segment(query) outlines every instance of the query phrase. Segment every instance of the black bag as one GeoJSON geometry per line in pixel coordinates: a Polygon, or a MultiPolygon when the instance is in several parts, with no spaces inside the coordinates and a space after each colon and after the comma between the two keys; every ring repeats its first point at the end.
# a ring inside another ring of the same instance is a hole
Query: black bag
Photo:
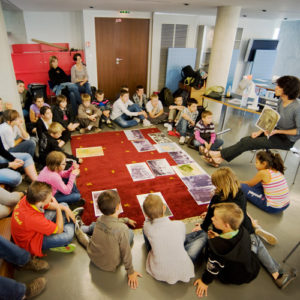
{"type": "Polygon", "coordinates": [[[47,98],[47,94],[46,89],[47,91],[47,85],[39,83],[33,83],[28,85],[28,90],[30,93],[33,99],[38,95],[43,97],[45,102],[46,102],[47,98]]]}
{"type": "Polygon", "coordinates": [[[173,104],[174,102],[174,98],[172,94],[171,90],[166,87],[165,87],[160,91],[159,96],[159,100],[161,100],[164,106],[168,106],[167,107],[173,104]]]}
{"type": "Polygon", "coordinates": [[[223,88],[225,87],[219,86],[213,86],[211,87],[206,90],[204,95],[210,98],[212,98],[217,100],[221,100],[225,89],[223,88]]]}
{"type": "Polygon", "coordinates": [[[195,77],[194,74],[195,76],[195,71],[193,69],[190,65],[186,65],[188,66],[183,67],[181,73],[183,79],[184,79],[188,77],[195,77]]]}

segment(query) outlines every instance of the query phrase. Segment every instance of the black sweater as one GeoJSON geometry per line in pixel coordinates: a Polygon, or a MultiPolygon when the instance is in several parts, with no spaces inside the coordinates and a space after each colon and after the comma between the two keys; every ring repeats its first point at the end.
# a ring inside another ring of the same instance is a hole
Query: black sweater
{"type": "Polygon", "coordinates": [[[64,112],[58,105],[54,105],[52,108],[53,117],[53,121],[59,123],[66,128],[70,123],[74,123],[75,121],[75,116],[71,105],[67,105],[65,112],[65,116],[66,115],[68,119],[66,120],[64,120],[64,112]]]}
{"type": "MultiPolygon", "coordinates": [[[[212,224],[211,218],[213,217],[214,213],[214,208],[212,208],[212,205],[220,203],[227,203],[232,202],[238,205],[242,210],[244,214],[244,219],[242,225],[243,226],[247,229],[250,234],[254,233],[254,229],[253,229],[251,221],[247,214],[247,201],[241,189],[240,188],[236,196],[234,197],[230,194],[227,199],[222,201],[221,199],[221,195],[214,195],[210,202],[208,209],[207,214],[201,226],[202,229],[207,232],[208,231],[208,227],[212,224]]],[[[217,232],[219,232],[216,228],[212,229],[217,232]]]]}
{"type": "MultiPolygon", "coordinates": [[[[2,142],[1,137],[0,138],[0,156],[1,156],[6,159],[10,162],[14,161],[16,158],[9,152],[5,149],[2,142]]],[[[0,163],[0,169],[3,168],[8,168],[9,163],[0,163]]]]}
{"type": "Polygon", "coordinates": [[[248,231],[241,226],[237,235],[230,239],[225,239],[220,237],[216,237],[208,240],[208,257],[206,269],[202,277],[202,281],[206,284],[210,284],[217,276],[223,283],[240,284],[247,283],[256,278],[259,272],[260,266],[258,259],[254,252],[251,251],[251,240],[248,231]]]}
{"type": "Polygon", "coordinates": [[[59,67],[55,68],[57,69],[51,68],[48,72],[49,78],[52,83],[54,86],[59,85],[62,83],[66,82],[70,82],[69,76],[67,76],[65,72],[59,67]]]}

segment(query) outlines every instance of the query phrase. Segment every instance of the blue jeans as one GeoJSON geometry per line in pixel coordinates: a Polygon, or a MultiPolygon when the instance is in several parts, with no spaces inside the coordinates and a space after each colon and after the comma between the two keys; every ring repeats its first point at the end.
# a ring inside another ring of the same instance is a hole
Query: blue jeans
{"type": "MultiPolygon", "coordinates": [[[[81,230],[88,235],[92,236],[96,223],[97,222],[93,222],[89,225],[83,225],[81,226],[81,230]]],[[[128,229],[129,233],[129,238],[130,246],[134,245],[133,244],[134,236],[133,229],[132,231],[129,227],[128,229]]]]}
{"type": "Polygon", "coordinates": [[[263,187],[261,183],[259,183],[254,186],[251,187],[246,184],[241,184],[241,188],[248,201],[249,201],[261,209],[269,213],[278,213],[286,209],[289,205],[284,206],[286,207],[279,208],[275,208],[268,206],[267,205],[267,200],[265,196],[263,187]]]}
{"type": "Polygon", "coordinates": [[[193,132],[194,129],[195,128],[190,126],[187,120],[186,120],[182,117],[179,121],[176,127],[176,129],[180,134],[180,136],[184,136],[185,137],[187,135],[191,136],[193,132]]]}
{"type": "Polygon", "coordinates": [[[251,243],[251,251],[254,252],[257,256],[260,262],[267,270],[270,274],[272,274],[276,272],[279,272],[279,266],[277,262],[271,257],[268,251],[261,240],[257,235],[253,233],[253,234],[250,235],[251,243]]]}
{"type": "MultiPolygon", "coordinates": [[[[78,189],[77,188],[76,184],[74,183],[71,193],[67,195],[62,193],[59,191],[58,190],[54,196],[56,200],[60,203],[62,202],[69,203],[69,204],[72,203],[79,201],[81,197],[81,195],[78,189]]],[[[64,183],[68,184],[67,183],[69,179],[70,178],[63,178],[64,183]]]]}
{"type": "MultiPolygon", "coordinates": [[[[126,128],[134,126],[138,124],[138,122],[137,121],[133,119],[134,118],[125,114],[122,114],[122,115],[113,120],[114,121],[121,127],[126,128]]],[[[131,112],[140,112],[142,111],[140,107],[136,104],[133,104],[127,107],[127,109],[131,112]]],[[[144,120],[146,118],[142,115],[137,116],[140,120],[144,120]]]]}
{"type": "MultiPolygon", "coordinates": [[[[7,240],[0,236],[0,257],[6,261],[16,265],[21,266],[25,265],[31,258],[30,253],[7,240]]],[[[0,299],[5,299],[20,300],[24,297],[26,290],[25,284],[20,283],[12,279],[0,276],[0,299]]]]}
{"type": "Polygon", "coordinates": [[[28,110],[24,109],[22,109],[23,113],[23,115],[24,119],[28,117],[29,115],[29,114],[28,110]]]}
{"type": "Polygon", "coordinates": [[[8,149],[9,152],[13,153],[18,152],[22,152],[29,153],[33,159],[34,155],[36,146],[36,143],[34,139],[30,138],[29,140],[24,140],[16,146],[8,149]]]}
{"type": "MultiPolygon", "coordinates": [[[[73,222],[72,221],[68,222],[66,218],[64,212],[63,214],[64,228],[62,233],[57,234],[53,234],[49,236],[44,236],[43,240],[42,249],[45,250],[52,248],[66,246],[71,242],[74,236],[74,229],[75,227],[73,222]]],[[[55,222],[56,222],[56,211],[51,210],[47,210],[45,213],[45,217],[49,220],[55,222]]],[[[69,206],[65,203],[61,203],[62,205],[67,206],[69,206]]]]}
{"type": "MultiPolygon", "coordinates": [[[[215,139],[215,141],[211,146],[210,150],[215,151],[216,151],[223,145],[224,141],[220,139],[215,139]]],[[[195,138],[193,142],[195,147],[199,147],[200,145],[204,146],[204,144],[202,144],[197,140],[195,138]]]]}
{"type": "MultiPolygon", "coordinates": [[[[192,232],[188,234],[186,234],[186,237],[184,243],[184,247],[194,264],[196,262],[203,249],[206,245],[207,241],[207,234],[205,231],[201,230],[200,231],[192,232]]],[[[145,244],[147,251],[151,251],[151,245],[143,231],[144,238],[145,240],[145,244]]]]}
{"type": "Polygon", "coordinates": [[[92,96],[92,93],[91,88],[89,82],[87,82],[83,85],[78,84],[80,83],[76,83],[76,84],[78,88],[78,90],[80,94],[85,93],[90,94],[88,95],[92,96]]]}

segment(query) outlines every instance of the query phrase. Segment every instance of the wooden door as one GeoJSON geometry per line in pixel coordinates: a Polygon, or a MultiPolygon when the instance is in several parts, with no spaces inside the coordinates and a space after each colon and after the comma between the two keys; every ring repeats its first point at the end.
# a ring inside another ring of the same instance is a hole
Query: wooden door
{"type": "Polygon", "coordinates": [[[130,96],[132,96],[137,85],[143,85],[146,91],[147,78],[149,27],[149,19],[131,19],[109,18],[95,18],[95,25],[96,41],[97,63],[98,88],[103,89],[107,98],[114,101],[120,90],[120,85],[128,85],[130,90],[130,96]]]}

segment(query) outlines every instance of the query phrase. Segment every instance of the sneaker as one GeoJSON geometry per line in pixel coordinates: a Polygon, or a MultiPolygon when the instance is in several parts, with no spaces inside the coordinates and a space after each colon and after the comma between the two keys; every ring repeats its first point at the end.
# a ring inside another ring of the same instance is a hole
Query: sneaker
{"type": "Polygon", "coordinates": [[[75,234],[78,241],[82,246],[86,249],[88,245],[90,240],[88,236],[83,232],[81,228],[76,226],[75,229],[75,234]]]}
{"type": "Polygon", "coordinates": [[[26,294],[25,292],[26,299],[30,299],[38,295],[45,289],[47,281],[44,277],[39,277],[32,281],[28,284],[26,286],[26,294]]]}
{"type": "Polygon", "coordinates": [[[50,266],[49,266],[48,262],[40,259],[38,259],[34,257],[28,263],[23,266],[18,268],[20,270],[29,270],[37,272],[44,272],[48,270],[49,270],[50,266]]]}
{"type": "Polygon", "coordinates": [[[180,145],[184,145],[185,141],[185,137],[183,136],[181,136],[179,140],[179,143],[180,145]]]}
{"type": "Polygon", "coordinates": [[[143,122],[143,126],[146,127],[151,126],[152,125],[150,121],[146,119],[144,119],[143,122]]]}
{"type": "Polygon", "coordinates": [[[275,280],[275,284],[281,289],[283,289],[287,287],[296,277],[297,276],[296,269],[292,269],[287,273],[281,274],[279,278],[275,280]]]}
{"type": "Polygon", "coordinates": [[[191,138],[192,137],[186,136],[185,139],[185,143],[188,143],[191,138]]]}
{"type": "Polygon", "coordinates": [[[138,123],[140,123],[141,120],[139,118],[135,117],[132,119],[134,120],[138,123]]]}
{"type": "Polygon", "coordinates": [[[84,134],[86,132],[85,128],[82,128],[78,131],[82,134],[84,134]]]}
{"type": "Polygon", "coordinates": [[[107,126],[112,129],[115,129],[115,127],[113,123],[109,121],[109,122],[106,123],[107,126]]]}
{"type": "Polygon", "coordinates": [[[94,132],[97,133],[101,132],[102,130],[101,129],[96,127],[95,129],[94,127],[94,132]]]}
{"type": "Polygon", "coordinates": [[[60,247],[50,248],[49,250],[56,252],[65,253],[70,253],[74,252],[75,248],[76,250],[76,245],[74,244],[69,244],[66,246],[60,247]]]}
{"type": "Polygon", "coordinates": [[[278,241],[278,239],[272,234],[266,231],[259,226],[258,226],[256,227],[255,228],[255,234],[262,238],[265,241],[269,244],[272,245],[276,245],[278,241]]]}
{"type": "Polygon", "coordinates": [[[83,214],[84,208],[85,207],[79,207],[77,208],[72,211],[76,219],[77,216],[81,216],[83,214]]]}
{"type": "Polygon", "coordinates": [[[168,128],[167,129],[167,131],[172,131],[173,127],[172,125],[168,123],[164,123],[164,127],[168,128]]]}

